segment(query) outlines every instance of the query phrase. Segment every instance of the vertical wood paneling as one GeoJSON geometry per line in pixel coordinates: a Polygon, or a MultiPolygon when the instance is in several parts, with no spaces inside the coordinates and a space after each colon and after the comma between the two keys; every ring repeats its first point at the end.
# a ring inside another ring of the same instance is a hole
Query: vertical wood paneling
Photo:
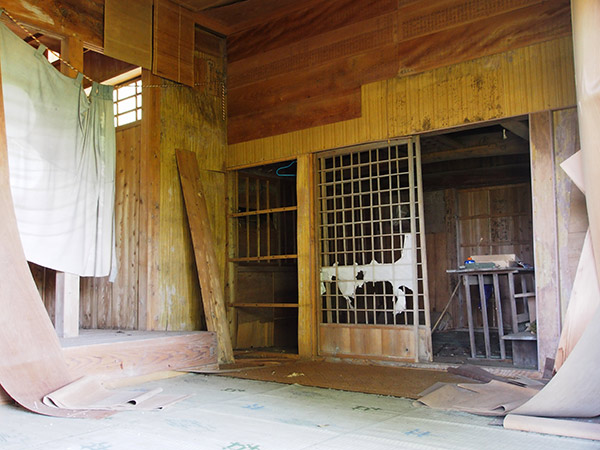
{"type": "Polygon", "coordinates": [[[116,131],[116,143],[115,224],[117,260],[119,264],[117,276],[113,284],[108,281],[108,277],[96,278],[81,278],[81,287],[80,321],[83,328],[138,329],[138,312],[139,234],[139,208],[141,133],[141,126],[138,124],[116,131]]]}

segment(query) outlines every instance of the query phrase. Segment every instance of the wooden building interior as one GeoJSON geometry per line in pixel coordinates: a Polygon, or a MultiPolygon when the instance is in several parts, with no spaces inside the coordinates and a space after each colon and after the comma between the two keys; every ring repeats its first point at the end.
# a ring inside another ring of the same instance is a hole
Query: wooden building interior
{"type": "MultiPolygon", "coordinates": [[[[41,42],[95,81],[112,83],[135,106],[116,111],[117,116],[135,113],[133,122],[117,126],[116,235],[119,272],[114,284],[106,278],[80,278],[77,325],[82,330],[189,332],[211,329],[204,310],[198,272],[205,270],[194,258],[193,231],[211,235],[224,301],[226,330],[238,355],[418,364],[465,362],[467,354],[454,351],[468,326],[463,289],[447,270],[457,269],[471,255],[516,254],[521,261],[535,268],[535,292],[537,362],[528,369],[539,371],[556,348],[587,224],[584,198],[558,166],[579,149],[570,7],[569,0],[484,1],[448,0],[158,0],[67,2],[60,9],[51,1],[39,1],[33,13],[26,0],[6,0],[3,6],[36,40],[4,14],[1,21],[33,46],[41,42]],[[189,150],[196,154],[211,230],[190,230],[174,151],[189,150]],[[411,260],[404,284],[394,284],[374,269],[350,280],[341,279],[342,270],[368,266],[395,269],[411,260]]],[[[31,264],[32,272],[50,317],[54,319],[57,302],[63,302],[55,271],[31,264]]],[[[509,353],[502,359],[494,349],[491,357],[474,358],[493,367],[515,367],[509,353]]],[[[495,313],[490,305],[490,329],[498,329],[495,313]]],[[[475,306],[475,329],[482,326],[475,306]]]]}

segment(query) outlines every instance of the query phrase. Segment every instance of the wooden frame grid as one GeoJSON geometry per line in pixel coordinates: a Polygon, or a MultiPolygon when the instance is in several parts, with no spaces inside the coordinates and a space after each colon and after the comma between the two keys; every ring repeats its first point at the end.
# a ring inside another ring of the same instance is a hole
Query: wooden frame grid
{"type": "MultiPolygon", "coordinates": [[[[321,295],[321,309],[320,320],[322,324],[375,325],[429,325],[424,234],[422,216],[419,141],[410,139],[323,153],[318,160],[317,184],[319,213],[319,235],[321,295]]],[[[415,326],[415,340],[418,341],[418,326],[415,326]]]]}

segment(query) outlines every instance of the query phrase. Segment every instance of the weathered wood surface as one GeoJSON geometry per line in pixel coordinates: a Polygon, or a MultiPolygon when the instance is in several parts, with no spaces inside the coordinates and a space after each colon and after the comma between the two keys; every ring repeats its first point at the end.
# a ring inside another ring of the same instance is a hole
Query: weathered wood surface
{"type": "Polygon", "coordinates": [[[546,358],[554,358],[558,345],[561,327],[561,311],[559,297],[558,235],[556,219],[555,150],[554,146],[552,112],[541,112],[530,115],[532,182],[534,241],[534,252],[535,260],[537,329],[538,345],[538,367],[543,367],[546,358]]]}
{"type": "Polygon", "coordinates": [[[154,22],[152,71],[156,75],[190,86],[194,85],[194,20],[187,9],[175,4],[169,0],[156,0],[154,7],[154,22]]]}
{"type": "MultiPolygon", "coordinates": [[[[569,2],[565,0],[540,1],[536,0],[521,1],[511,0],[472,3],[465,0],[450,0],[443,2],[414,1],[400,4],[396,2],[365,0],[357,1],[335,0],[330,2],[310,3],[228,36],[229,112],[231,119],[228,135],[230,144],[286,133],[333,122],[329,110],[309,106],[316,96],[332,102],[350,87],[358,87],[370,82],[418,73],[570,35],[569,2]],[[304,120],[308,113],[313,121],[304,120]],[[275,107],[278,111],[275,117],[272,112],[275,107]],[[275,121],[274,126],[263,125],[275,121]]],[[[338,115],[336,121],[348,119],[338,115]]]]}
{"type": "Polygon", "coordinates": [[[152,46],[153,0],[130,0],[126,2],[119,0],[105,0],[104,17],[104,52],[107,56],[148,69],[152,67],[152,46]]]}
{"type": "Polygon", "coordinates": [[[63,344],[63,350],[69,372],[76,378],[86,375],[96,375],[111,378],[133,377],[161,371],[175,370],[212,364],[217,363],[217,342],[215,334],[211,332],[177,333],[157,333],[158,337],[151,334],[139,336],[135,333],[130,336],[123,334],[119,340],[112,339],[101,343],[93,343],[90,338],[95,334],[103,335],[102,331],[91,331],[83,335],[84,339],[72,339],[68,345],[63,344]]]}
{"type": "Polygon", "coordinates": [[[208,330],[216,332],[219,351],[219,363],[233,363],[233,351],[227,321],[224,297],[223,282],[218,265],[213,237],[208,216],[207,206],[200,179],[200,170],[194,152],[177,149],[176,153],[180,176],[185,202],[188,220],[191,233],[198,275],[202,292],[202,301],[208,330]]]}
{"type": "Polygon", "coordinates": [[[86,47],[100,51],[103,47],[104,25],[104,0],[92,0],[84,2],[77,0],[66,0],[59,2],[51,0],[38,0],[32,5],[30,1],[20,0],[5,0],[1,6],[18,20],[41,30],[65,37],[74,37],[82,41],[86,47]]]}
{"type": "Polygon", "coordinates": [[[300,154],[408,135],[425,131],[459,126],[470,123],[521,115],[534,111],[563,108],[575,105],[575,93],[572,42],[569,36],[449,66],[431,70],[411,76],[396,77],[389,80],[362,85],[361,118],[230,145],[228,153],[228,166],[233,167],[294,157],[300,154]]]}

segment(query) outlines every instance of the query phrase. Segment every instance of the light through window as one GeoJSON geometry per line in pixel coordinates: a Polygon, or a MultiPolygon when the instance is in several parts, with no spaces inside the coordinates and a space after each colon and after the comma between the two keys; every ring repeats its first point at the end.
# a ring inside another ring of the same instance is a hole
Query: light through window
{"type": "Polygon", "coordinates": [[[117,127],[141,120],[142,109],[142,84],[141,79],[136,79],[127,84],[116,87],[113,92],[114,106],[115,126],[117,127]]]}

